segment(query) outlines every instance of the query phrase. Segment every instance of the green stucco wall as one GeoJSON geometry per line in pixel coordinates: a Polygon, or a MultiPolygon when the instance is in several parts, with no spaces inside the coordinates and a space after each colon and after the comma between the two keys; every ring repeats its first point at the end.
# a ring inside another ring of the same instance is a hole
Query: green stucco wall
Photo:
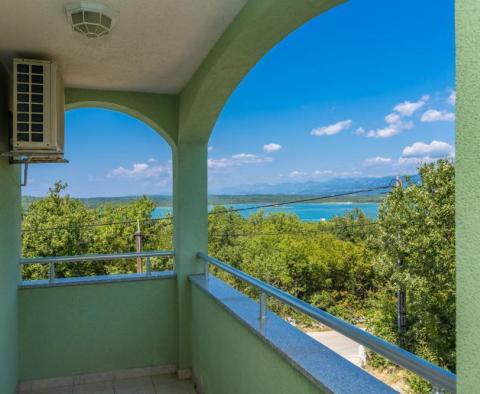
{"type": "Polygon", "coordinates": [[[457,355],[458,393],[477,393],[480,389],[480,376],[479,372],[480,354],[480,207],[480,38],[480,2],[476,0],[456,0],[456,46],[457,84],[456,163],[456,240],[457,262],[457,355]]]}
{"type": "Polygon", "coordinates": [[[121,369],[173,364],[177,363],[177,324],[176,279],[165,279],[30,289],[19,289],[19,315],[20,379],[24,380],[73,375],[121,369]]]}
{"type": "Polygon", "coordinates": [[[249,394],[253,393],[272,394],[313,393],[317,394],[322,391],[310,382],[269,346],[247,329],[234,317],[223,309],[218,303],[196,286],[192,286],[192,340],[193,374],[204,393],[211,394],[249,394]]]}
{"type": "Polygon", "coordinates": [[[188,279],[188,274],[203,272],[203,265],[196,256],[199,251],[207,252],[208,242],[207,162],[207,143],[198,144],[179,144],[173,155],[173,178],[174,199],[173,203],[174,229],[175,267],[178,283],[177,289],[178,295],[178,316],[179,337],[178,349],[179,361],[178,366],[180,370],[189,369],[191,365],[191,298],[190,291],[191,285],[188,279]]]}
{"type": "Polygon", "coordinates": [[[235,19],[211,50],[180,95],[180,112],[178,142],[207,142],[220,112],[231,94],[240,82],[256,63],[273,47],[290,33],[311,19],[347,0],[249,0],[235,19]]]}
{"type": "Polygon", "coordinates": [[[67,88],[65,91],[65,103],[67,109],[71,109],[85,107],[97,107],[110,109],[120,111],[135,117],[149,125],[161,135],[173,147],[178,139],[178,105],[179,99],[177,95],[158,94],[137,92],[109,91],[90,89],[67,88]]]}
{"type": "MultiPolygon", "coordinates": [[[[13,393],[16,386],[18,373],[17,350],[17,286],[19,278],[18,260],[20,253],[20,225],[21,217],[20,194],[20,170],[18,165],[10,165],[7,158],[0,157],[0,393],[13,393]]],[[[0,152],[8,151],[8,130],[7,126],[8,96],[8,81],[6,73],[0,64],[0,152]]]]}
{"type": "Polygon", "coordinates": [[[175,268],[177,273],[178,319],[178,368],[188,370],[191,366],[191,334],[190,313],[191,307],[190,286],[187,279],[189,274],[200,272],[203,268],[194,255],[200,251],[207,252],[207,145],[210,134],[224,104],[237,85],[263,55],[284,37],[307,21],[343,1],[339,0],[250,0],[216,43],[180,95],[169,95],[66,88],[66,108],[92,106],[103,107],[121,111],[136,117],[156,129],[171,145],[173,158],[174,241],[176,253],[175,268]]]}
{"type": "Polygon", "coordinates": [[[212,130],[223,107],[231,94],[239,83],[257,62],[275,45],[287,35],[309,20],[344,1],[340,0],[249,0],[209,53],[180,94],[178,113],[178,132],[176,136],[176,145],[173,149],[173,164],[174,187],[173,193],[175,226],[174,237],[176,256],[176,270],[178,275],[179,327],[179,369],[189,369],[192,363],[190,338],[192,333],[190,318],[191,303],[190,288],[187,278],[189,274],[201,272],[202,266],[195,256],[198,251],[206,252],[208,235],[207,206],[207,144],[212,130]]]}

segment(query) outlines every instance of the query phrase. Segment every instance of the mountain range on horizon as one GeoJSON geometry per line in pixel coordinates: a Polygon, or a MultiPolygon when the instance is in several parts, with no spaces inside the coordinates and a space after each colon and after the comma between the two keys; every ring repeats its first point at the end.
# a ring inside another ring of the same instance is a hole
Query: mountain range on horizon
{"type": "MultiPolygon", "coordinates": [[[[352,177],[332,178],[319,181],[295,182],[288,182],[273,184],[247,184],[230,187],[220,188],[209,194],[220,195],[314,195],[343,193],[355,190],[376,188],[383,186],[391,185],[396,178],[395,176],[386,176],[382,177],[352,177]]],[[[419,176],[417,174],[408,176],[416,184],[419,180],[419,176]]],[[[364,195],[380,194],[380,191],[372,191],[364,195]]],[[[407,175],[400,178],[405,182],[407,175]]]]}
{"type": "MultiPolygon", "coordinates": [[[[392,184],[396,177],[391,176],[377,177],[336,178],[320,181],[295,182],[272,184],[263,184],[241,185],[234,187],[228,187],[209,193],[209,205],[219,205],[245,203],[262,203],[294,200],[296,196],[333,196],[324,201],[349,201],[354,200],[358,202],[379,201],[386,190],[377,190],[336,198],[335,195],[360,190],[378,188],[392,184]]],[[[136,200],[140,195],[129,195],[131,196],[89,197],[77,198],[88,206],[94,207],[104,204],[123,204],[136,200]]],[[[172,195],[147,195],[156,202],[158,206],[172,206],[172,195]]],[[[42,197],[24,195],[22,199],[22,204],[25,210],[33,202],[42,197]]],[[[416,184],[420,181],[419,175],[412,175],[408,177],[416,184]]],[[[407,177],[403,176],[401,180],[405,181],[407,177]]]]}

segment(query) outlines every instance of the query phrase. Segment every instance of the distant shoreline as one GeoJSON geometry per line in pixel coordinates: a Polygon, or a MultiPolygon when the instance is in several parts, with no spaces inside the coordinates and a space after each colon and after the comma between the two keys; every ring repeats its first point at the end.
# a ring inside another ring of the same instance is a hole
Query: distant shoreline
{"type": "MultiPolygon", "coordinates": [[[[353,204],[370,203],[380,203],[383,199],[385,195],[379,195],[349,196],[333,198],[324,198],[324,195],[308,195],[276,194],[272,195],[253,194],[249,195],[208,195],[208,205],[223,205],[246,204],[264,204],[286,202],[290,202],[301,199],[307,199],[319,197],[319,200],[312,200],[304,204],[335,203],[349,203],[353,204]]],[[[125,205],[143,196],[109,197],[72,198],[79,200],[88,207],[93,208],[103,205],[125,205]]],[[[172,207],[172,196],[164,195],[147,195],[146,197],[154,201],[157,207],[172,207]]],[[[41,199],[41,197],[26,196],[22,196],[22,206],[25,210],[34,201],[41,199]]]]}
{"type": "MultiPolygon", "coordinates": [[[[296,215],[300,220],[308,222],[328,221],[335,217],[341,217],[357,209],[361,210],[369,219],[374,220],[378,217],[379,202],[327,202],[322,201],[318,202],[282,204],[275,205],[275,203],[266,204],[260,203],[223,204],[224,207],[233,211],[238,211],[241,216],[246,219],[259,212],[263,212],[267,216],[274,214],[282,214],[296,215]]],[[[152,212],[152,218],[161,218],[172,213],[172,207],[163,207],[157,206],[152,212]]],[[[209,205],[209,211],[214,209],[215,205],[209,205]]]]}

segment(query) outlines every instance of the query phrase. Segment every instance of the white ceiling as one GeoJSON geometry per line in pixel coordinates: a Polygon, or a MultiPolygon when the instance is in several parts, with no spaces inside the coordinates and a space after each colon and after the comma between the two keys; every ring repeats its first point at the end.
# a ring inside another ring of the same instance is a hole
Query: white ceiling
{"type": "Polygon", "coordinates": [[[91,40],[73,31],[67,22],[64,9],[69,0],[0,0],[0,50],[2,61],[9,67],[11,56],[20,56],[55,60],[59,63],[66,86],[75,87],[166,93],[178,93],[186,84],[214,44],[248,0],[110,0],[104,3],[119,12],[116,26],[108,36],[91,40]]]}

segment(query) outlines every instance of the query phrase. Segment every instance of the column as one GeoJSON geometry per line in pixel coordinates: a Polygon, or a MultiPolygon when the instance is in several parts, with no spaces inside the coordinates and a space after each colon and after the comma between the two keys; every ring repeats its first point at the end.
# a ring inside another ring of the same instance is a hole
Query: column
{"type": "Polygon", "coordinates": [[[207,143],[180,143],[173,151],[173,204],[174,226],[175,270],[177,274],[178,320],[178,374],[180,379],[190,377],[191,365],[191,289],[188,279],[189,275],[203,272],[203,266],[196,256],[198,251],[207,252],[208,240],[207,166],[207,143]]]}

